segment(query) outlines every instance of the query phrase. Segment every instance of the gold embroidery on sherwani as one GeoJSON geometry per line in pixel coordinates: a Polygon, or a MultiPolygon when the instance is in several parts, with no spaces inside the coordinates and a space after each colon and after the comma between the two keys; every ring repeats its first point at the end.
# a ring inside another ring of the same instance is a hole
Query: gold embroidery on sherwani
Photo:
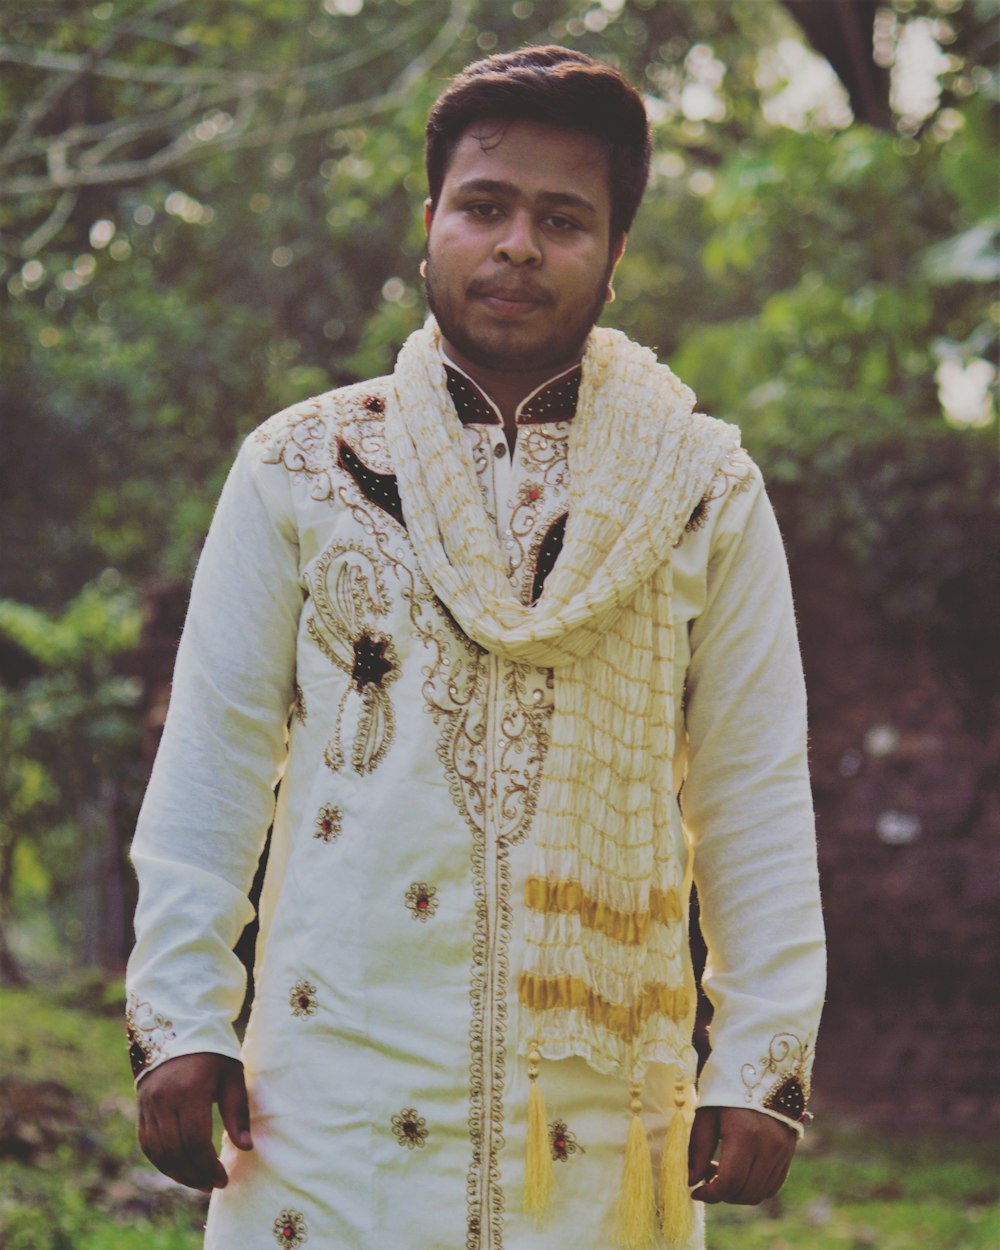
{"type": "Polygon", "coordinates": [[[260,456],[263,464],[281,464],[291,473],[302,475],[308,481],[310,498],[321,501],[331,498],[334,489],[332,468],[327,445],[327,424],[320,412],[320,400],[314,399],[297,406],[265,423],[254,435],[255,440],[265,444],[268,449],[260,456]]]}
{"type": "Polygon", "coordinates": [[[169,1043],[176,1039],[172,1022],[153,1008],[148,1002],[141,1002],[135,994],[129,992],[126,1008],[126,1032],[133,1075],[137,1076],[148,1067],[167,1057],[169,1043]]]}
{"type": "Polygon", "coordinates": [[[342,831],[342,814],[339,808],[331,804],[324,804],[317,815],[314,825],[314,837],[319,840],[328,843],[335,841],[340,835],[342,831]]]}
{"type": "MultiPolygon", "coordinates": [[[[754,475],[753,463],[745,449],[739,448],[728,453],[720,466],[707,491],[693,511],[685,527],[685,533],[700,530],[706,525],[711,507],[714,502],[730,493],[737,495],[751,489],[754,475]]],[[[682,534],[677,544],[684,539],[682,534]]]]}
{"type": "Polygon", "coordinates": [[[777,1077],[761,1099],[761,1106],[800,1122],[808,1118],[806,1107],[811,1090],[811,1070],[813,1058],[813,1038],[808,1036],[804,1041],[790,1031],[776,1034],[771,1040],[767,1055],[758,1060],[758,1066],[746,1063],[741,1070],[741,1077],[746,1089],[746,1101],[751,1104],[758,1095],[760,1088],[768,1078],[777,1077]]]}
{"type": "Polygon", "coordinates": [[[364,775],[374,770],[390,746],[395,732],[395,714],[387,688],[399,675],[399,664],[392,640],[379,628],[379,619],[388,615],[389,608],[378,554],[361,544],[332,543],[323,553],[308,576],[314,611],[305,622],[308,634],[327,657],[351,679],[339,700],[333,732],[324,754],[324,760],[334,772],[343,767],[342,726],[347,706],[353,694],[361,698],[351,755],[353,770],[364,775]]]}
{"type": "MultiPolygon", "coordinates": [[[[511,926],[509,869],[506,860],[509,842],[524,836],[533,805],[544,747],[543,726],[549,714],[526,689],[525,666],[509,666],[507,702],[501,748],[520,769],[504,787],[501,806],[510,813],[506,838],[497,841],[492,873],[487,872],[486,821],[487,789],[485,744],[488,672],[485,653],[461,632],[424,580],[407,539],[360,495],[353,482],[336,493],[378,551],[383,579],[394,575],[415,636],[425,648],[423,698],[438,730],[436,748],[454,805],[472,834],[471,871],[475,916],[470,968],[470,1054],[468,1119],[471,1155],[467,1179],[466,1250],[502,1250],[504,1211],[498,1157],[503,1141],[504,1050],[506,1029],[507,957],[511,926]]],[[[365,413],[357,420],[367,423],[363,450],[366,463],[382,472],[392,469],[384,448],[382,422],[365,413]]],[[[352,444],[360,446],[352,429],[352,444]]]]}
{"type": "Polygon", "coordinates": [[[308,1241],[307,1227],[303,1214],[290,1208],[284,1208],[273,1223],[272,1233],[277,1244],[290,1250],[296,1250],[308,1241]]]}

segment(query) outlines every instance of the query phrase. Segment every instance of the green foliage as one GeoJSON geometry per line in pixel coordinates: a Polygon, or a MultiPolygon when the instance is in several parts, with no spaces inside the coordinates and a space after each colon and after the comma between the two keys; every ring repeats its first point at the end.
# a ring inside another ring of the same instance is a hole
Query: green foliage
{"type": "Polygon", "coordinates": [[[11,918],[59,914],[61,931],[52,935],[57,942],[83,939],[87,927],[81,915],[81,870],[92,860],[95,873],[107,873],[106,857],[121,854],[109,837],[115,802],[134,771],[139,739],[137,681],[115,670],[116,659],[137,645],[141,617],[133,595],[118,588],[119,578],[113,574],[83,588],[58,617],[12,600],[0,600],[0,642],[18,657],[19,679],[0,688],[0,752],[5,762],[0,781],[0,914],[11,918]]]}
{"type": "Polygon", "coordinates": [[[990,1250],[1000,1232],[1000,1194],[996,1183],[995,1152],[984,1144],[967,1146],[932,1135],[904,1140],[881,1138],[858,1129],[821,1127],[811,1132],[779,1197],[757,1210],[723,1207],[712,1210],[712,1250],[773,1250],[779,1246],[794,1250],[859,1250],[862,1246],[887,1250],[915,1250],[919,1247],[946,1247],[950,1250],[990,1250]]]}
{"type": "MultiPolygon", "coordinates": [[[[448,75],[479,54],[531,42],[562,42],[619,63],[648,94],[655,133],[654,176],[618,276],[613,322],[662,351],[711,412],[738,423],[773,487],[793,559],[819,541],[843,544],[890,626],[937,637],[953,656],[984,654],[980,622],[997,619],[997,576],[985,537],[997,534],[996,428],[956,428],[943,415],[938,372],[996,358],[996,38],[990,0],[893,0],[894,22],[931,21],[948,58],[939,75],[940,100],[925,119],[883,134],[815,106],[781,124],[769,112],[791,72],[767,85],[767,59],[803,40],[777,0],[728,0],[725,4],[574,0],[366,0],[359,8],[284,0],[141,5],[14,2],[3,6],[0,96],[0,434],[0,682],[7,766],[0,784],[0,907],[64,900],[72,865],[97,853],[113,779],[126,778],[121,820],[127,825],[137,750],[136,688],[114,670],[134,618],[134,598],[104,594],[102,576],[130,593],[151,579],[189,576],[226,469],[241,438],[271,412],[331,386],[384,372],[424,312],[417,269],[423,246],[421,140],[426,110],[448,75]]],[[[955,669],[983,716],[997,681],[976,658],[955,669]]]]}
{"type": "MultiPolygon", "coordinates": [[[[122,1020],[121,986],[109,987],[113,1000],[109,1015],[66,1005],[61,991],[0,992],[0,1080],[5,1114],[0,1116],[0,1245],[11,1250],[192,1250],[201,1244],[205,1202],[198,1196],[181,1196],[136,1183],[136,1174],[151,1175],[136,1145],[134,1101],[122,1020]]],[[[91,1004],[100,1002],[106,991],[102,981],[89,982],[91,1004]]]]}

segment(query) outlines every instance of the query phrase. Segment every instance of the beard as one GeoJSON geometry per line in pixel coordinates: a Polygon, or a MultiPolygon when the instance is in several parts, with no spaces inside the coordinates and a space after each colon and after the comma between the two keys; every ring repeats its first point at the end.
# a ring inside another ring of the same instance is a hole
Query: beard
{"type": "MultiPolygon", "coordinates": [[[[443,336],[467,361],[481,368],[502,373],[524,373],[558,368],[579,358],[587,338],[604,308],[608,286],[616,261],[610,256],[605,271],[589,299],[579,301],[567,316],[558,321],[549,320],[541,332],[528,337],[525,326],[498,323],[478,332],[470,327],[459,304],[436,278],[434,266],[429,256],[425,254],[427,266],[425,284],[429,308],[436,320],[443,336]]],[[[473,283],[463,295],[477,295],[477,287],[473,283]]]]}

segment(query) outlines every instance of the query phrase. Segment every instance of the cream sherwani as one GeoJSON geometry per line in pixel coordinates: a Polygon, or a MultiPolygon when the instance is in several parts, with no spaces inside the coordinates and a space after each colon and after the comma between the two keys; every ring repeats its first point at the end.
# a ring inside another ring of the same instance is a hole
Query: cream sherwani
{"type": "MultiPolygon", "coordinates": [[[[246,441],[228,479],[196,576],[166,727],[132,853],[140,881],[136,948],[129,966],[129,1033],[137,1076],[170,1057],[206,1050],[244,1059],[256,1150],[223,1149],[231,1185],[213,1196],[206,1245],[213,1250],[264,1250],[275,1245],[323,1250],[551,1250],[607,1250],[628,1114],[621,1087],[575,1058],[545,1065],[545,1093],[555,1185],[549,1217],[539,1229],[520,1212],[528,1080],[517,1044],[517,995],[534,807],[548,743],[554,674],[487,653],[462,634],[424,580],[410,543],[383,426],[387,378],[324,395],[275,416],[246,441]],[[254,1009],[242,1049],[232,1031],[245,982],[232,948],[252,913],[246,897],[271,820],[274,831],[261,905],[254,1009]]],[[[673,552],[674,678],[679,719],[673,782],[684,793],[667,836],[698,886],[711,958],[705,984],[714,1002],[713,1053],[698,1083],[702,1103],[757,1108],[798,1126],[803,1118],[823,989],[823,948],[805,748],[805,703],[784,554],[759,474],[744,452],[728,456],[673,552]]],[[[522,403],[513,455],[493,406],[460,371],[449,367],[449,386],[518,594],[531,603],[558,555],[566,519],[567,457],[580,370],[556,378],[522,403]]],[[[653,1155],[658,1153],[675,1073],[654,1065],[643,1090],[653,1155]]],[[[683,972],[690,960],[684,942],[674,954],[683,972]]],[[[700,1223],[689,1245],[704,1245],[700,1223]]]]}

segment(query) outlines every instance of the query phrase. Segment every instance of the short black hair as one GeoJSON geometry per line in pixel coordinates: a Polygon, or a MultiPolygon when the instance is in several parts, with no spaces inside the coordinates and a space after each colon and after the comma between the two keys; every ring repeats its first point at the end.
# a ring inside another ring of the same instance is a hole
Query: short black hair
{"type": "Polygon", "coordinates": [[[611,238],[615,240],[629,231],[647,185],[651,150],[649,123],[642,99],[635,87],[617,70],[582,53],[557,46],[534,46],[473,62],[454,78],[430,111],[426,129],[425,161],[431,204],[435,208],[456,145],[470,124],[486,116],[506,121],[529,120],[582,132],[603,140],[608,146],[611,207],[611,238]]]}

